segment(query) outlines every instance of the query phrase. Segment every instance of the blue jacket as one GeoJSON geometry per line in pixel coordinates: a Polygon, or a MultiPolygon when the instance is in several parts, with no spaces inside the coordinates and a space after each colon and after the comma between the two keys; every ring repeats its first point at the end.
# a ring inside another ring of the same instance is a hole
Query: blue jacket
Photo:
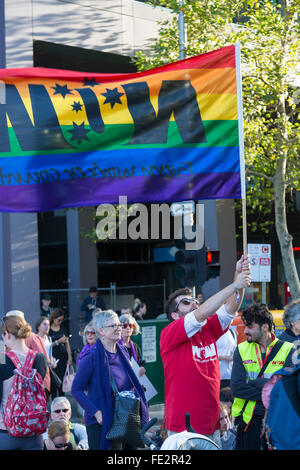
{"type": "MultiPolygon", "coordinates": [[[[81,311],[85,311],[89,312],[89,309],[86,307],[90,304],[92,304],[94,299],[90,296],[89,296],[85,298],[80,308],[81,311]]],[[[106,308],[105,303],[103,299],[99,294],[96,298],[95,308],[100,308],[103,310],[107,309],[106,308]]]]}
{"type": "MultiPolygon", "coordinates": [[[[91,349],[80,361],[79,367],[72,385],[72,394],[78,402],[85,412],[85,424],[88,425],[97,422],[94,415],[98,410],[102,410],[102,419],[103,417],[102,430],[101,445],[99,450],[105,450],[110,449],[110,443],[105,437],[107,432],[110,428],[112,423],[114,407],[114,401],[110,381],[109,368],[109,364],[106,352],[100,340],[98,338],[95,348],[91,349]]],[[[148,406],[143,389],[129,361],[126,348],[118,344],[116,346],[119,351],[124,368],[127,372],[128,376],[141,400],[141,415],[142,427],[149,421],[148,406]]]]}

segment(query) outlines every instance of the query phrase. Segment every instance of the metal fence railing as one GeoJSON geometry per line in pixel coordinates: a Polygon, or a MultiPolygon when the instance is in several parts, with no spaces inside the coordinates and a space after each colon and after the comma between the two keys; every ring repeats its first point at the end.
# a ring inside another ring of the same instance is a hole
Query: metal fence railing
{"type": "MultiPolygon", "coordinates": [[[[134,304],[135,299],[138,298],[147,305],[147,314],[145,319],[155,318],[159,314],[163,313],[166,297],[166,290],[165,281],[160,284],[155,284],[131,286],[117,286],[116,283],[111,283],[109,287],[103,288],[99,288],[98,292],[104,300],[107,308],[120,313],[121,308],[127,307],[132,308],[134,304]]],[[[84,327],[84,312],[81,312],[80,308],[84,300],[89,294],[89,288],[81,288],[79,289],[55,289],[41,290],[40,294],[46,293],[50,295],[52,308],[61,308],[65,313],[65,319],[63,325],[67,332],[73,336],[72,340],[73,346],[82,345],[82,340],[80,336],[84,327]]]]}

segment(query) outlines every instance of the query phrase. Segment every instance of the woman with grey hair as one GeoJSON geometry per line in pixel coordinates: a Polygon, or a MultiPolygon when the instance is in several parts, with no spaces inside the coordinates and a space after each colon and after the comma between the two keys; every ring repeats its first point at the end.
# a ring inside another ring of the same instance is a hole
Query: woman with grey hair
{"type": "Polygon", "coordinates": [[[77,369],[79,365],[79,364],[81,360],[90,350],[92,348],[95,346],[97,337],[96,336],[96,331],[94,327],[92,321],[85,326],[83,333],[83,340],[84,346],[79,354],[77,358],[77,369]]]}
{"type": "Polygon", "coordinates": [[[140,327],[133,316],[129,314],[124,314],[120,316],[120,321],[122,325],[122,337],[119,343],[125,346],[129,354],[130,360],[134,359],[140,367],[139,372],[139,376],[145,375],[146,370],[144,367],[144,362],[142,359],[142,353],[140,347],[136,343],[132,341],[131,336],[134,336],[140,333],[140,327]]]}
{"type": "Polygon", "coordinates": [[[284,311],[283,320],[286,330],[280,335],[278,337],[280,340],[294,343],[300,340],[300,299],[292,301],[287,305],[286,304],[284,311]]]}
{"type": "Polygon", "coordinates": [[[90,450],[120,450],[125,448],[124,442],[117,442],[109,441],[106,436],[112,424],[114,407],[114,396],[111,385],[111,374],[119,391],[131,391],[140,399],[141,409],[141,425],[145,426],[149,418],[147,401],[142,387],[131,365],[125,347],[119,344],[121,337],[122,325],[117,314],[111,310],[99,312],[93,319],[93,323],[97,336],[96,344],[80,362],[72,387],[72,394],[84,411],[84,419],[87,431],[90,450]]]}

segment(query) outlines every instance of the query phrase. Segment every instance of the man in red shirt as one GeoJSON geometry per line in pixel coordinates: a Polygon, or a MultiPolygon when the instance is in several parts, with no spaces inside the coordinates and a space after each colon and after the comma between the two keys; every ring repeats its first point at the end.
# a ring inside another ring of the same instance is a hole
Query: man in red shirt
{"type": "Polygon", "coordinates": [[[192,298],[190,289],[179,289],[169,296],[166,307],[166,313],[171,323],[162,330],[160,341],[160,349],[165,375],[165,405],[166,427],[170,434],[185,431],[185,413],[191,413],[191,425],[196,432],[210,437],[220,444],[219,431],[220,405],[219,395],[220,389],[220,372],[217,354],[216,341],[228,328],[242,302],[245,287],[249,286],[251,281],[249,259],[246,255],[241,257],[236,266],[235,281],[200,305],[197,299],[192,298]]]}

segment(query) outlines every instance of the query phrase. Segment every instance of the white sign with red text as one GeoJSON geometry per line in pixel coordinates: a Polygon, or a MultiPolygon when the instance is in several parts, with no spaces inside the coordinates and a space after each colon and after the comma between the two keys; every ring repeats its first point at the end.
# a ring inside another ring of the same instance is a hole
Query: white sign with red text
{"type": "Polygon", "coordinates": [[[271,282],[271,244],[248,244],[248,252],[250,259],[251,270],[251,274],[252,282],[271,282]]]}

